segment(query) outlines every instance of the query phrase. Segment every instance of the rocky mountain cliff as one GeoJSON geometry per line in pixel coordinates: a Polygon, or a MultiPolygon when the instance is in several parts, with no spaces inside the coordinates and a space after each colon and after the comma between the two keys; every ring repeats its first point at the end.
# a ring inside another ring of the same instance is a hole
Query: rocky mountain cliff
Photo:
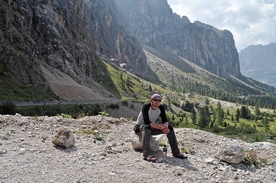
{"type": "MultiPolygon", "coordinates": [[[[155,73],[149,68],[146,62],[146,57],[138,41],[127,35],[123,28],[118,25],[116,18],[116,7],[113,0],[92,0],[64,1],[60,0],[50,1],[38,0],[40,1],[24,0],[1,0],[0,7],[0,54],[1,66],[5,72],[9,72],[15,79],[26,85],[44,85],[52,89],[47,77],[52,72],[52,76],[58,76],[65,75],[71,78],[78,84],[89,88],[96,84],[99,79],[104,75],[104,71],[101,69],[97,60],[97,55],[110,59],[112,58],[119,63],[126,63],[133,73],[142,77],[146,75],[148,79],[157,80],[155,73]]],[[[72,85],[69,82],[60,85],[72,85]]],[[[81,90],[83,87],[76,87],[81,90]]],[[[51,81],[56,81],[53,77],[51,81]]],[[[104,95],[109,94],[106,91],[104,95]]],[[[70,90],[70,87],[65,89],[70,90]]]]}
{"type": "MultiPolygon", "coordinates": [[[[144,50],[160,56],[171,64],[185,72],[195,72],[191,65],[186,62],[190,62],[219,76],[239,78],[238,82],[244,79],[240,73],[238,56],[232,34],[228,31],[222,31],[200,22],[191,23],[187,17],[181,17],[173,13],[166,0],[136,0],[132,1],[122,0],[74,0],[65,1],[57,0],[49,1],[41,0],[37,1],[29,0],[0,0],[0,76],[10,76],[24,85],[41,85],[53,93],[58,99],[71,100],[83,100],[115,96],[104,88],[103,85],[109,78],[105,67],[99,58],[106,60],[115,65],[125,64],[127,70],[145,79],[159,83],[160,79],[148,64],[147,57],[144,50]]],[[[187,76],[186,81],[190,81],[187,76]]]]}
{"type": "Polygon", "coordinates": [[[118,10],[119,22],[130,34],[138,39],[142,45],[146,45],[158,49],[162,52],[167,51],[173,52],[193,62],[203,68],[221,77],[229,77],[230,75],[238,78],[241,77],[239,62],[238,53],[235,47],[233,36],[228,30],[219,30],[209,25],[204,24],[200,22],[191,23],[187,17],[181,17],[177,14],[173,13],[166,0],[135,0],[131,1],[125,0],[115,0],[118,10]]]}
{"type": "Polygon", "coordinates": [[[276,87],[276,72],[275,74],[276,66],[276,43],[272,43],[268,45],[253,45],[248,47],[244,49],[239,52],[240,65],[242,74],[246,76],[270,85],[276,87]]]}

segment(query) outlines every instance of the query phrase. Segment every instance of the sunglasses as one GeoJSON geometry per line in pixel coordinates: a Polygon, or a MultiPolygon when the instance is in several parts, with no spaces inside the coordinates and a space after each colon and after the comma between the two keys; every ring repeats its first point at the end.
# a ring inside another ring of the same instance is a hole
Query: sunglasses
{"type": "Polygon", "coordinates": [[[161,100],[155,99],[151,99],[156,102],[161,102],[161,100]]]}

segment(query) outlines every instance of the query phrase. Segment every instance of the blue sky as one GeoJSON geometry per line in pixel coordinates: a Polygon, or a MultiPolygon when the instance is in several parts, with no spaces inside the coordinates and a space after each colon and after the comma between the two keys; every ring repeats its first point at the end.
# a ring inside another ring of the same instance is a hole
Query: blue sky
{"type": "Polygon", "coordinates": [[[266,45],[273,42],[276,43],[276,0],[216,0],[167,0],[170,6],[174,12],[181,16],[187,16],[192,23],[197,20],[215,27],[222,30],[227,29],[233,34],[237,50],[239,51],[251,45],[255,45],[259,44],[266,45]]]}

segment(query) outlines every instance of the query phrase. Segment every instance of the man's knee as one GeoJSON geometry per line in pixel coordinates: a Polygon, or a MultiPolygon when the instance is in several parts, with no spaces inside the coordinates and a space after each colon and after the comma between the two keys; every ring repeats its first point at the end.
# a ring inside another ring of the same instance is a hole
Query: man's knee
{"type": "Polygon", "coordinates": [[[141,131],[145,138],[149,138],[151,135],[151,127],[148,125],[142,125],[142,127],[141,131]]]}
{"type": "Polygon", "coordinates": [[[141,125],[135,125],[133,129],[133,131],[137,134],[139,134],[141,131],[141,125]]]}
{"type": "Polygon", "coordinates": [[[143,132],[144,130],[144,132],[147,131],[151,131],[151,127],[148,125],[135,125],[133,129],[133,130],[137,135],[143,132]]]}

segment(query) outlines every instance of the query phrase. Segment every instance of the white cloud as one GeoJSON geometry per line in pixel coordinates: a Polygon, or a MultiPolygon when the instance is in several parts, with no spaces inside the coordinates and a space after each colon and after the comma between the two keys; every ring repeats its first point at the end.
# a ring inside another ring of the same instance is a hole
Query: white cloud
{"type": "Polygon", "coordinates": [[[222,30],[226,29],[232,32],[234,37],[237,49],[240,50],[250,45],[263,44],[268,44],[272,42],[276,42],[276,0],[242,0],[244,1],[236,0],[227,1],[217,0],[195,0],[191,1],[185,0],[168,0],[169,5],[170,5],[174,12],[182,16],[187,16],[192,23],[197,20],[215,27],[222,30]]]}

